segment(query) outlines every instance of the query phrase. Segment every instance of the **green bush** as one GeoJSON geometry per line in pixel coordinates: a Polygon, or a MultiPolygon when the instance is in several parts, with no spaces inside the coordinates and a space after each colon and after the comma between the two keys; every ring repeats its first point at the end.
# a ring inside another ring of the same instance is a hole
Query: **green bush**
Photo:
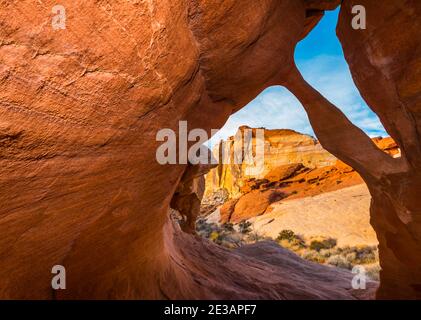
{"type": "Polygon", "coordinates": [[[340,255],[332,255],[327,259],[327,263],[334,266],[344,269],[346,269],[351,270],[353,266],[351,262],[346,258],[340,255]]]}
{"type": "Polygon", "coordinates": [[[223,224],[222,223],[222,228],[226,231],[234,231],[234,228],[232,223],[228,222],[227,222],[223,224]]]}
{"type": "Polygon", "coordinates": [[[239,227],[239,231],[244,234],[251,232],[250,226],[251,228],[251,223],[249,221],[243,220],[238,224],[239,227]]]}
{"type": "Polygon", "coordinates": [[[277,243],[281,246],[294,252],[303,258],[307,260],[321,264],[326,264],[345,269],[351,270],[356,265],[364,265],[367,269],[367,275],[374,280],[378,280],[380,268],[378,264],[378,251],[376,246],[351,246],[337,247],[337,239],[322,236],[312,237],[306,242],[301,236],[297,235],[291,230],[282,230],[276,239],[277,243]]]}
{"type": "Polygon", "coordinates": [[[326,238],[328,239],[316,240],[312,240],[310,244],[310,249],[313,250],[318,251],[318,252],[323,249],[330,249],[336,246],[337,242],[336,239],[332,238],[326,238]]]}
{"type": "Polygon", "coordinates": [[[275,239],[278,241],[284,240],[293,241],[296,237],[295,233],[293,231],[289,230],[282,230],[279,234],[277,238],[275,239]]]}
{"type": "Polygon", "coordinates": [[[377,261],[378,261],[378,254],[377,247],[375,246],[366,246],[361,248],[357,248],[355,252],[356,256],[356,260],[357,260],[359,264],[366,264],[373,263],[377,261]]]}
{"type": "Polygon", "coordinates": [[[256,242],[260,241],[265,240],[265,237],[260,234],[256,232],[250,232],[248,236],[247,240],[251,242],[256,242]]]}
{"type": "Polygon", "coordinates": [[[305,241],[303,240],[301,236],[295,234],[293,231],[289,230],[282,230],[276,239],[279,245],[292,251],[297,252],[306,247],[305,241]]]}
{"type": "Polygon", "coordinates": [[[316,251],[308,250],[304,250],[304,251],[302,254],[302,258],[306,259],[307,260],[321,264],[325,263],[326,259],[316,251]]]}

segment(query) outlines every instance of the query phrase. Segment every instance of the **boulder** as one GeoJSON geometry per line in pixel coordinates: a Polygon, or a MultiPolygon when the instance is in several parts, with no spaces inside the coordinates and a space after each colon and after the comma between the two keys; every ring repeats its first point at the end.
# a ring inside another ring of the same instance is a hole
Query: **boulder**
{"type": "Polygon", "coordinates": [[[270,204],[280,200],[284,197],[283,193],[277,190],[254,190],[244,195],[236,202],[234,210],[230,217],[230,222],[237,223],[243,220],[263,214],[270,204]]]}
{"type": "Polygon", "coordinates": [[[298,171],[304,167],[302,163],[296,163],[294,164],[289,164],[276,167],[267,173],[264,178],[272,182],[276,181],[280,181],[289,178],[293,175],[298,171]]]}

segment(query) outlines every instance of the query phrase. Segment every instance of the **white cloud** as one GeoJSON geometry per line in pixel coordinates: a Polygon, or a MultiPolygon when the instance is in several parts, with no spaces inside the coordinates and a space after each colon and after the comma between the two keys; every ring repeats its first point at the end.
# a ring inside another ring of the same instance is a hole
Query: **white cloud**
{"type": "MultiPolygon", "coordinates": [[[[351,121],[365,131],[370,136],[386,135],[383,127],[375,114],[368,108],[354,84],[347,65],[343,57],[322,55],[297,63],[298,67],[307,81],[330,101],[343,111],[351,121]]],[[[265,90],[246,106],[231,116],[225,125],[210,141],[211,145],[234,134],[239,126],[246,125],[253,127],[264,127],[270,129],[288,128],[304,133],[314,135],[306,114],[301,104],[289,91],[282,87],[276,86],[265,90]]]]}

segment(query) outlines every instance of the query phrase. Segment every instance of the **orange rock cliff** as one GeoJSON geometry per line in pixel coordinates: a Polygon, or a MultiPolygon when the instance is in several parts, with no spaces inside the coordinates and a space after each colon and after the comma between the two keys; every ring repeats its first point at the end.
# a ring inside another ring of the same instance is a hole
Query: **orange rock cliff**
{"type": "MultiPolygon", "coordinates": [[[[263,149],[263,170],[255,174],[248,174],[246,169],[250,167],[257,167],[258,158],[254,159],[253,163],[249,164],[244,160],[239,163],[235,163],[233,154],[234,152],[234,141],[241,146],[243,155],[246,144],[244,134],[240,139],[234,140],[234,137],[230,137],[227,141],[222,141],[214,147],[213,153],[215,158],[220,159],[222,152],[227,152],[226,163],[220,161],[218,167],[208,173],[206,177],[206,194],[222,188],[226,189],[232,198],[240,193],[241,186],[244,184],[243,180],[250,178],[263,178],[270,172],[283,165],[288,164],[300,163],[310,168],[334,165],[337,159],[323,148],[315,139],[308,135],[301,134],[292,130],[281,129],[279,130],[269,130],[261,128],[264,138],[263,149]]],[[[239,132],[249,130],[251,133],[256,132],[256,128],[252,128],[240,127],[239,132]]],[[[254,153],[256,153],[256,135],[251,138],[254,153]]]]}
{"type": "Polygon", "coordinates": [[[180,120],[187,120],[190,128],[219,129],[231,114],[245,105],[267,86],[283,85],[300,100],[323,147],[356,170],[368,185],[372,196],[371,221],[378,236],[381,268],[380,284],[376,294],[378,298],[421,298],[421,139],[420,75],[421,1],[383,0],[381,6],[374,0],[265,0],[99,1],[61,1],[68,14],[64,31],[51,28],[51,9],[56,3],[49,1],[2,1],[0,11],[0,298],[66,299],[71,298],[178,298],[255,298],[278,299],[309,298],[357,298],[350,288],[349,276],[341,272],[301,268],[286,254],[265,244],[242,249],[234,253],[179,230],[170,222],[168,213],[171,202],[187,165],[160,165],[154,157],[157,148],[156,133],[163,128],[176,129],[180,120]],[[333,9],[342,2],[337,32],[354,80],[362,95],[401,149],[401,158],[393,158],[383,152],[359,129],[302,78],[294,63],[294,47],[319,21],[324,11],[333,9]],[[51,267],[59,264],[66,267],[67,290],[54,291],[51,287],[51,267]],[[368,15],[366,31],[351,28],[352,8],[355,4],[364,5],[368,15]],[[279,263],[284,255],[291,264],[279,263]]]}
{"type": "MultiPolygon", "coordinates": [[[[269,205],[282,199],[292,199],[315,195],[355,185],[365,183],[360,175],[351,167],[339,160],[323,148],[318,141],[309,135],[301,134],[292,130],[280,129],[269,130],[262,128],[251,128],[243,126],[239,128],[235,136],[229,137],[226,141],[222,141],[214,147],[214,158],[223,159],[222,153],[227,153],[225,162],[221,162],[206,175],[206,186],[204,204],[201,213],[206,214],[215,209],[216,204],[212,199],[216,196],[223,194],[230,200],[221,207],[221,222],[237,222],[265,213],[269,205]],[[241,155],[247,154],[251,148],[254,153],[253,162],[239,161],[235,162],[234,150],[241,155]],[[246,137],[245,129],[252,133],[250,143],[246,137]],[[250,168],[258,167],[261,162],[262,169],[246,171],[250,168]],[[262,139],[263,143],[259,150],[257,139],[262,139]],[[260,130],[262,137],[256,137],[256,130],[260,130]],[[262,157],[258,158],[255,153],[262,152],[262,157]],[[206,203],[212,206],[207,207],[206,203]]],[[[395,158],[400,157],[400,152],[395,142],[389,137],[377,137],[372,139],[377,146],[386,153],[395,158]]]]}

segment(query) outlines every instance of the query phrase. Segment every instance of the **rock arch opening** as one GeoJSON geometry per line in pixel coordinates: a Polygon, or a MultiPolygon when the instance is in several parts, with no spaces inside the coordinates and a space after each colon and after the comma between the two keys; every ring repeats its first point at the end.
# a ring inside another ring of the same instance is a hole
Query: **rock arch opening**
{"type": "Polygon", "coordinates": [[[359,172],[371,192],[371,221],[378,238],[382,270],[377,298],[420,298],[421,278],[420,202],[421,164],[419,81],[420,49],[419,1],[383,1],[381,8],[372,0],[342,0],[337,32],[356,86],[401,150],[402,157],[394,159],[378,148],[368,136],[346,119],[338,109],[305,81],[294,63],[295,46],[317,23],[325,10],[334,10],[340,0],[279,0],[169,1],[85,3],[66,1],[65,11],[78,13],[67,17],[65,29],[55,30],[50,27],[51,9],[35,1],[15,1],[0,8],[1,67],[0,126],[0,234],[0,298],[62,299],[217,298],[259,299],[330,298],[347,299],[367,297],[365,292],[350,290],[350,275],[339,270],[327,274],[324,266],[303,264],[281,248],[258,244],[241,248],[234,253],[178,229],[168,218],[168,210],[176,201],[173,197],[182,182],[188,191],[196,169],[184,164],[164,165],[156,161],[157,134],[162,128],[176,129],[180,121],[187,121],[192,128],[212,129],[222,127],[229,115],[242,108],[266,87],[284,86],[303,104],[314,131],[324,148],[359,172]],[[66,269],[66,290],[51,292],[51,268],[62,264],[66,269]],[[367,31],[352,29],[352,8],[354,4],[363,5],[367,12],[367,31]]]}
{"type": "MultiPolygon", "coordinates": [[[[332,169],[345,176],[347,172],[355,171],[349,165],[355,168],[357,178],[348,184],[368,183],[368,189],[352,187],[349,191],[351,197],[365,197],[364,202],[365,219],[357,218],[362,234],[371,234],[369,254],[372,263],[377,252],[377,238],[369,223],[371,221],[381,242],[379,246],[381,263],[385,270],[380,271],[382,281],[377,297],[418,297],[417,284],[407,285],[392,280],[388,270],[390,268],[397,272],[396,268],[391,266],[396,260],[392,263],[385,261],[384,257],[396,257],[391,248],[386,248],[382,235],[384,223],[374,221],[386,207],[379,209],[375,207],[378,189],[383,189],[381,193],[384,197],[384,187],[380,186],[388,176],[395,176],[399,172],[405,171],[405,155],[401,156],[401,149],[404,145],[394,141],[399,135],[394,134],[394,129],[376,104],[370,109],[360,95],[351,78],[351,73],[357,85],[361,83],[356,72],[350,71],[343,57],[331,57],[321,55],[312,61],[300,61],[301,52],[295,50],[295,65],[288,79],[283,79],[283,85],[290,90],[304,106],[313,128],[315,135],[320,137],[321,143],[339,159],[339,167],[332,169]],[[381,135],[386,136],[389,132],[393,137],[369,139],[370,136],[381,135]],[[341,73],[346,80],[342,82],[335,72],[341,73]],[[392,287],[398,289],[399,293],[393,293],[392,287]],[[363,155],[359,153],[358,147],[362,147],[363,155]],[[377,163],[383,163],[382,169],[378,167],[377,163]],[[407,289],[399,289],[400,284],[407,289]]],[[[271,203],[287,197],[287,193],[273,190],[277,182],[283,191],[292,183],[291,172],[300,173],[300,167],[291,162],[289,166],[277,169],[286,175],[284,184],[263,177],[245,177],[242,165],[223,165],[211,171],[207,177],[208,187],[216,193],[210,193],[210,200],[205,198],[204,212],[215,209],[213,201],[217,203],[232,198],[207,218],[199,220],[199,229],[201,233],[219,243],[224,243],[223,235],[233,231],[236,239],[229,239],[227,246],[239,246],[238,233],[243,233],[244,229],[253,224],[266,231],[275,225],[276,218],[271,203]],[[221,228],[213,228],[208,226],[206,221],[223,223],[221,228]],[[232,223],[238,223],[237,228],[233,228],[232,223]],[[268,216],[264,215],[269,207],[268,216]],[[261,215],[265,218],[254,218],[261,215]]],[[[271,124],[277,120],[269,106],[261,102],[275,92],[281,93],[283,89],[272,87],[265,91],[246,107],[233,116],[214,140],[218,139],[229,130],[236,129],[237,124],[246,125],[252,123],[259,123],[261,113],[269,115],[269,119],[253,127],[266,127],[265,122],[271,124]],[[247,114],[247,109],[251,110],[255,104],[261,108],[256,112],[247,114]]],[[[353,17],[345,12],[353,6],[343,6],[341,20],[337,29],[345,50],[347,48],[343,30],[353,17]]],[[[400,243],[395,233],[388,231],[389,242],[400,243]]],[[[373,96],[363,89],[362,93],[367,102],[373,102],[373,96]]],[[[281,240],[283,232],[290,237],[296,236],[287,229],[282,229],[277,240],[281,240]]],[[[302,245],[303,238],[294,237],[294,247],[302,245]]],[[[331,257],[329,252],[326,257],[338,264],[347,264],[343,261],[338,262],[338,258],[331,257]]],[[[352,202],[345,200],[345,207],[353,212],[352,202]]],[[[355,230],[340,230],[340,234],[359,233],[355,230]]],[[[314,246],[323,242],[328,246],[330,241],[314,241],[314,246]]],[[[413,217],[406,216],[404,223],[411,223],[413,217]]],[[[357,250],[352,255],[361,257],[365,255],[357,250]]],[[[353,223],[346,219],[342,220],[349,228],[353,223]]],[[[344,215],[348,218],[353,214],[342,209],[344,215]]],[[[342,183],[342,177],[336,177],[336,184],[342,183]]],[[[284,205],[280,212],[287,219],[284,205]]],[[[411,266],[415,267],[415,259],[409,259],[411,266]]],[[[414,135],[408,134],[408,139],[417,139],[414,135]]],[[[408,231],[403,226],[402,231],[408,236],[408,231]]],[[[352,62],[350,55],[346,55],[348,62],[352,62]]],[[[296,205],[292,211],[301,210],[296,205]]],[[[323,176],[322,180],[328,181],[330,179],[323,176]]],[[[269,148],[273,147],[269,137],[269,148]]],[[[312,227],[308,223],[306,232],[312,227]]],[[[239,131],[248,130],[242,126],[239,131]]],[[[227,144],[233,144],[231,137],[227,144]]],[[[260,236],[254,234],[254,241],[260,236]]],[[[315,181],[321,177],[316,174],[315,181]]],[[[356,259],[359,263],[365,259],[356,259]]],[[[275,239],[274,233],[269,238],[275,239]]],[[[286,107],[282,105],[277,111],[286,107]]],[[[299,222],[306,223],[305,218],[299,222]]],[[[417,273],[416,268],[410,271],[417,273]]],[[[301,183],[307,179],[301,178],[301,183]]],[[[341,250],[347,254],[348,250],[341,250]]],[[[406,121],[403,115],[402,122],[406,121]]],[[[289,97],[284,97],[284,102],[289,97]]],[[[306,209],[310,206],[307,202],[306,209]]],[[[412,241],[417,241],[415,236],[412,241]]]]}
{"type": "MultiPolygon", "coordinates": [[[[216,158],[221,159],[224,151],[229,150],[230,155],[235,154],[235,143],[241,144],[242,152],[247,152],[244,140],[236,141],[237,135],[242,139],[248,130],[254,133],[252,144],[256,153],[257,136],[255,132],[264,128],[264,169],[252,176],[245,171],[250,165],[241,162],[235,163],[235,155],[206,174],[204,197],[198,224],[198,234],[230,248],[234,248],[258,241],[274,241],[283,246],[310,260],[351,270],[361,265],[372,279],[378,280],[380,268],[378,262],[377,237],[370,223],[370,193],[360,175],[353,169],[325,150],[316,139],[304,109],[298,100],[285,87],[275,86],[266,89],[244,108],[233,114],[211,140],[209,144],[216,158]]],[[[314,87],[342,110],[349,119],[371,137],[378,147],[393,157],[400,157],[398,145],[387,134],[375,113],[370,110],[356,88],[345,60],[340,43],[335,33],[340,8],[326,13],[319,23],[295,48],[295,60],[299,70],[314,87]]]]}

